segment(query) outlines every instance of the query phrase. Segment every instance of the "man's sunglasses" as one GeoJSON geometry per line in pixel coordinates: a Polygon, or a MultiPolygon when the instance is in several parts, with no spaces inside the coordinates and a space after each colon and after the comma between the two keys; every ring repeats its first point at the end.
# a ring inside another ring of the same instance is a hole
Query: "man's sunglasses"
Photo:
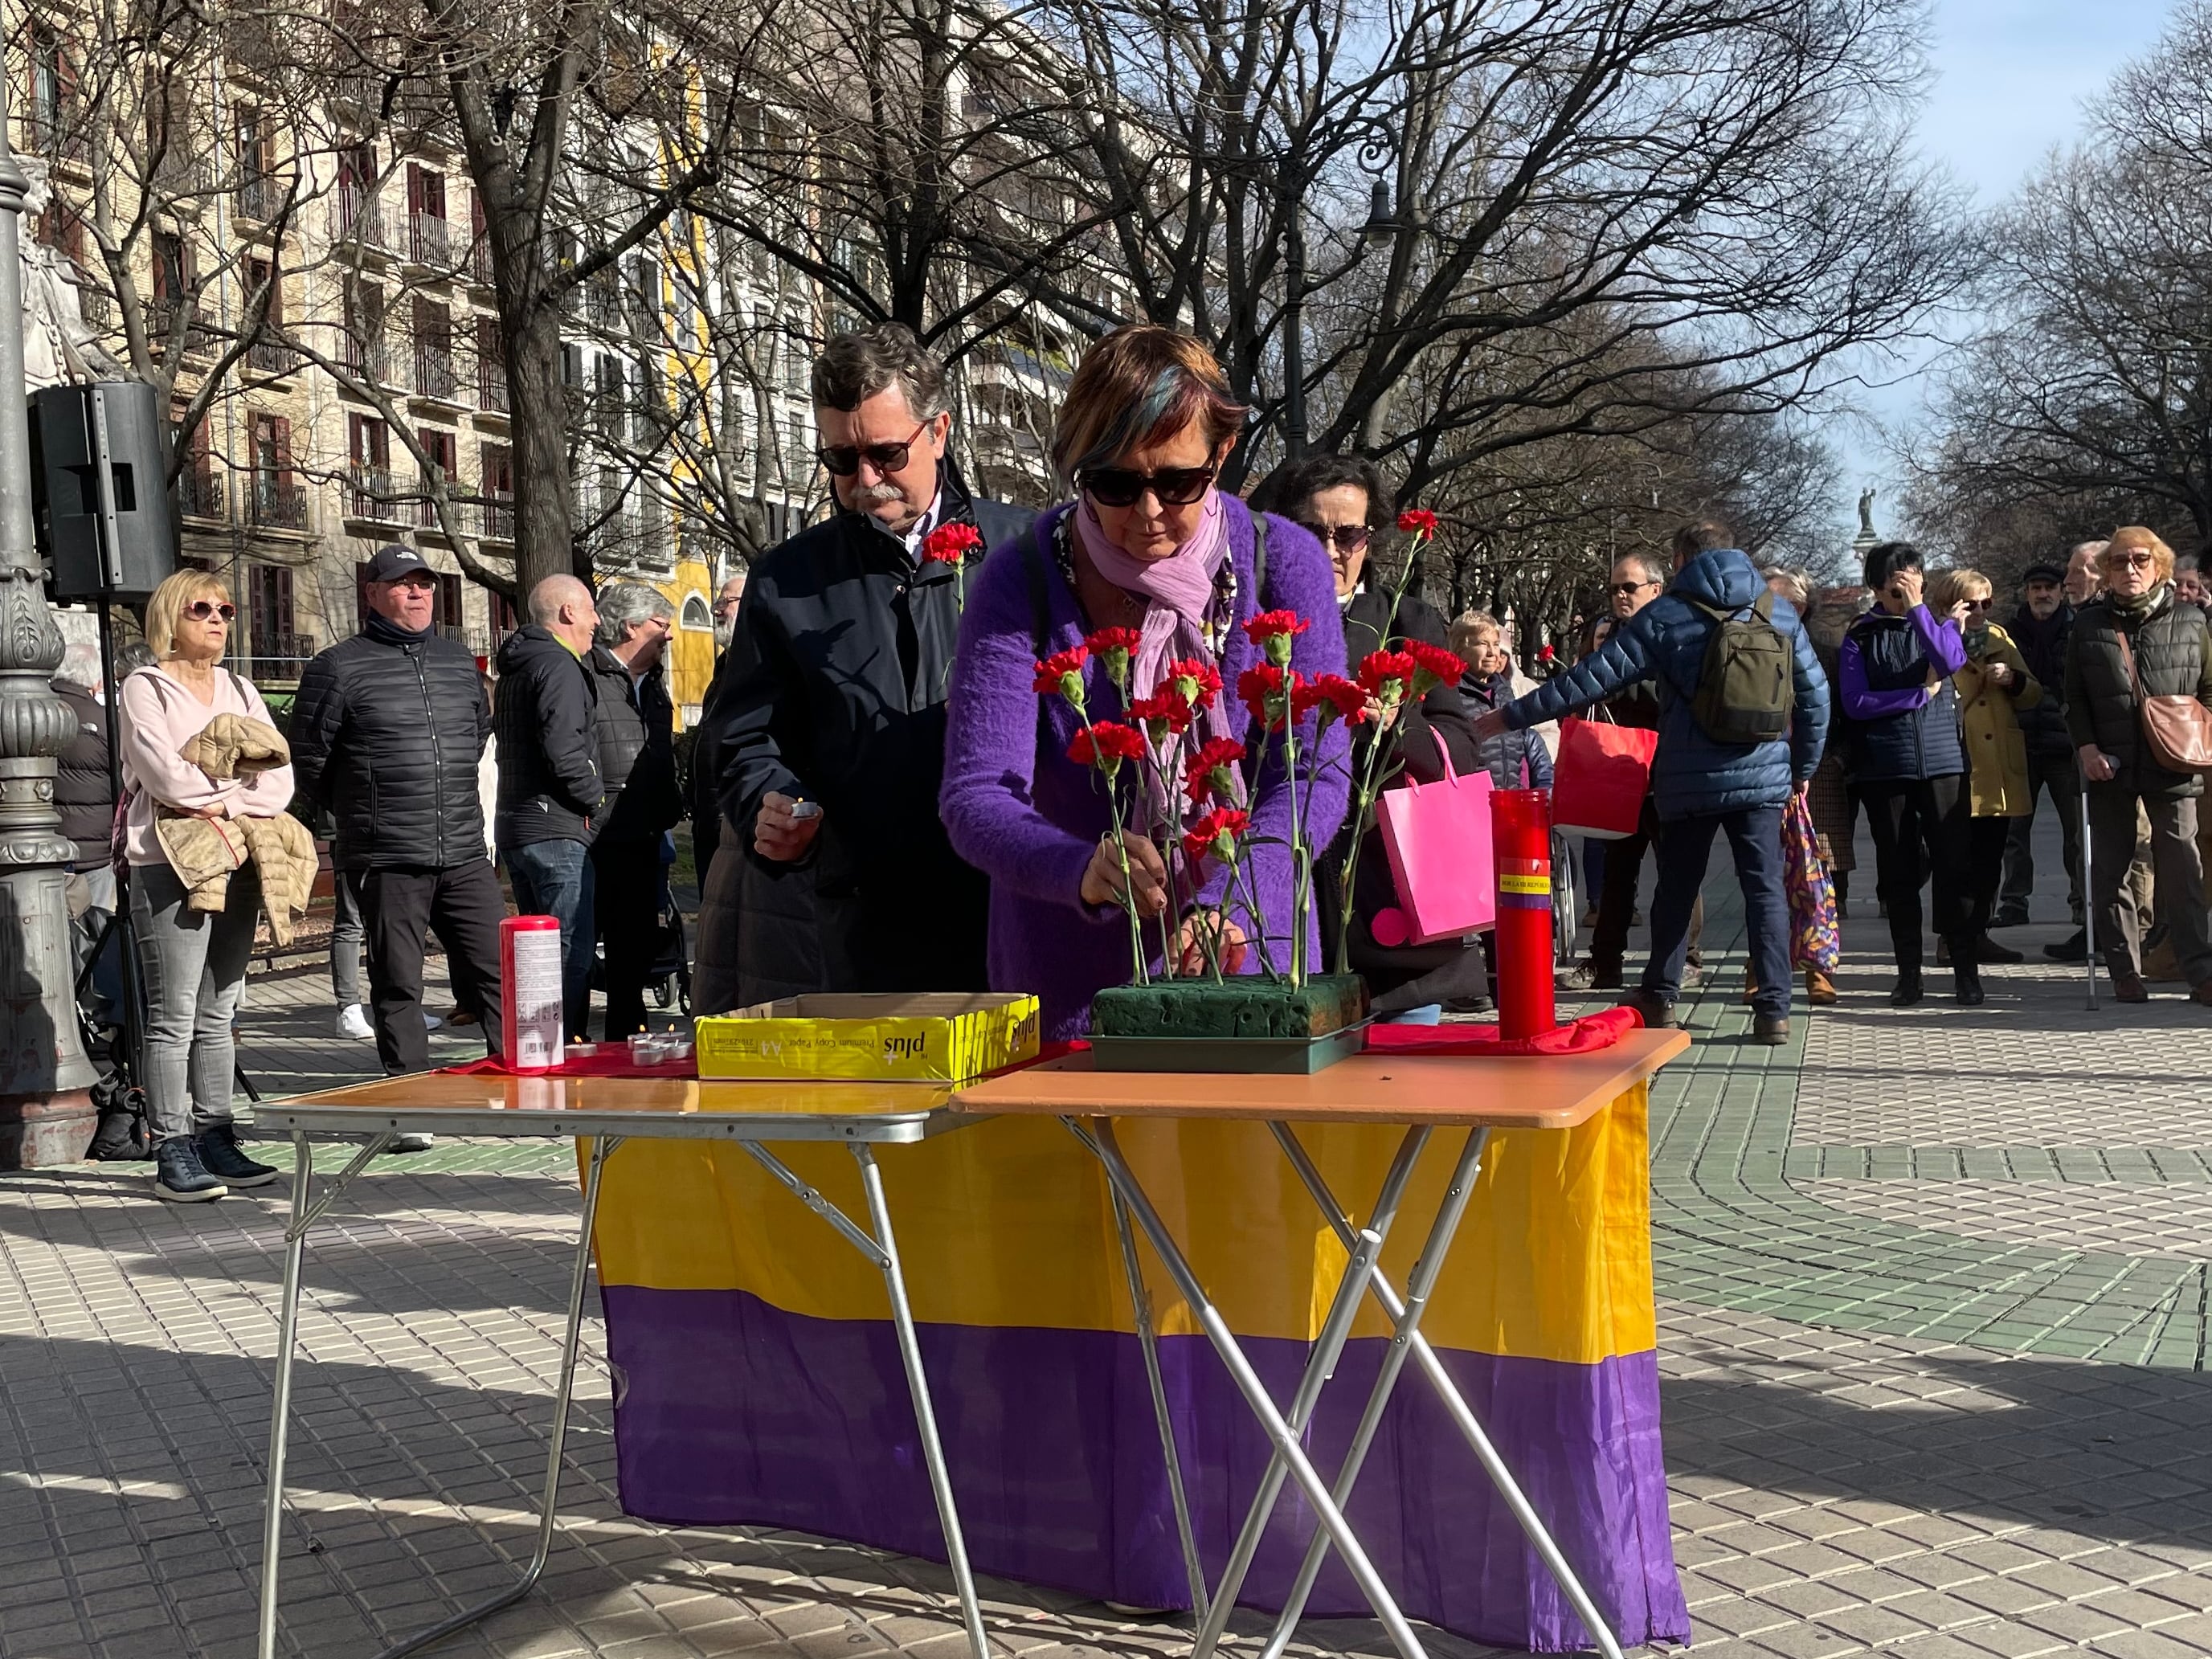
{"type": "Polygon", "coordinates": [[[1640,581],[1613,584],[1606,590],[1611,596],[1626,597],[1646,587],[1660,586],[1656,581],[1647,580],[1640,581]]]}
{"type": "Polygon", "coordinates": [[[919,423],[907,441],[861,446],[826,446],[817,448],[816,456],[825,470],[834,476],[842,477],[855,475],[864,459],[881,474],[888,474],[905,468],[914,442],[928,426],[928,421],[919,423]]]}
{"type": "Polygon", "coordinates": [[[1300,527],[1309,532],[1327,548],[1333,546],[1338,550],[1347,554],[1363,551],[1370,545],[1371,532],[1368,526],[1362,525],[1325,526],[1316,523],[1300,521],[1300,527]]]}
{"type": "Polygon", "coordinates": [[[183,615],[193,620],[206,621],[218,618],[225,623],[232,622],[237,614],[235,606],[228,603],[219,603],[201,599],[191,603],[184,607],[183,615]]]}
{"type": "Polygon", "coordinates": [[[1097,504],[1119,508],[1134,506],[1148,490],[1164,506],[1189,506],[1200,501],[1215,481],[1215,467],[1166,468],[1150,474],[1119,468],[1088,468],[1078,480],[1079,486],[1097,504]]]}

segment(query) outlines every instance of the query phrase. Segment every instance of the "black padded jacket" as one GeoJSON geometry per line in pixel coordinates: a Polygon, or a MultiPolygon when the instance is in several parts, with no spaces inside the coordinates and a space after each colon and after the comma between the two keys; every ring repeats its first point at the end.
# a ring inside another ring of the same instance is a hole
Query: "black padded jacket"
{"type": "Polygon", "coordinates": [[[657,667],[634,685],[629,670],[605,646],[595,646],[586,659],[597,691],[596,721],[599,773],[607,794],[595,821],[594,843],[603,841],[635,842],[655,838],[675,823],[684,810],[673,751],[673,708],[662,672],[657,667]]]}
{"type": "Polygon", "coordinates": [[[507,638],[497,655],[499,675],[495,707],[499,778],[495,825],[497,843],[503,848],[551,840],[590,841],[605,791],[599,770],[595,689],[592,674],[575,653],[541,626],[530,623],[507,638]]]}
{"type": "Polygon", "coordinates": [[[380,616],[372,616],[361,633],[317,654],[302,672],[289,730],[297,792],[331,815],[333,864],[341,870],[459,866],[488,855],[477,776],[490,719],[476,659],[463,646],[429,629],[412,634],[380,616]]]}

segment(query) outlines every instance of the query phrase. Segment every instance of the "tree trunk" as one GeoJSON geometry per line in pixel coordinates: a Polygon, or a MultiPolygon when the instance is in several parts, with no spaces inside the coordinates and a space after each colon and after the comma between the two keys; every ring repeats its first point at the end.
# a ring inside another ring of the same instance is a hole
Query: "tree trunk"
{"type": "Polygon", "coordinates": [[[532,588],[549,576],[572,574],[589,580],[588,562],[580,556],[573,531],[572,481],[568,471],[567,393],[561,379],[561,310],[556,305],[530,305],[520,324],[503,330],[514,453],[516,582],[519,601],[526,602],[532,588]]]}

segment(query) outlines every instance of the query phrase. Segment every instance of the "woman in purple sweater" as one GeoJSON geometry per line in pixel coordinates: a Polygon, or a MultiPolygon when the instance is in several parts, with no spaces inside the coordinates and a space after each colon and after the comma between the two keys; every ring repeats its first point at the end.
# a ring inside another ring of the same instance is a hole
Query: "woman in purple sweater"
{"type": "MultiPolygon", "coordinates": [[[[1079,498],[993,553],[969,585],[951,685],[941,811],[955,851],[991,879],[988,950],[992,986],[1039,995],[1048,1041],[1081,1034],[1096,991],[1131,978],[1131,945],[1108,799],[1096,771],[1067,757],[1079,720],[1064,699],[1034,690],[1036,661],[1109,627],[1139,630],[1128,678],[1133,696],[1150,694],[1171,661],[1200,659],[1218,668],[1224,690],[1205,716],[1204,735],[1246,740],[1252,720],[1235,696],[1238,675],[1263,660],[1241,624],[1263,610],[1293,610],[1311,626],[1297,639],[1291,667],[1305,679],[1346,668],[1332,568],[1316,540],[1285,520],[1255,516],[1214,484],[1246,416],[1204,345],[1173,331],[1143,325],[1121,328],[1091,349],[1070,384],[1053,441],[1054,463],[1079,498]],[[1264,577],[1255,577],[1264,524],[1264,577]]],[[[1318,777],[1298,790],[1311,846],[1328,846],[1341,820],[1347,796],[1346,727],[1337,721],[1320,742],[1318,777]]],[[[1267,950],[1278,967],[1288,964],[1292,866],[1285,844],[1250,846],[1244,866],[1267,922],[1267,950]]],[[[1287,841],[1290,807],[1279,740],[1259,770],[1252,837],[1287,841]]],[[[1158,854],[1133,830],[1127,842],[1131,885],[1140,911],[1157,918],[1169,900],[1158,854]]],[[[1255,941],[1261,931],[1239,896],[1224,901],[1224,872],[1211,859],[1183,928],[1196,911],[1224,909],[1231,936],[1255,941]]],[[[1123,702],[1095,655],[1083,671],[1086,703],[1094,719],[1120,718],[1123,702]]],[[[1301,731],[1301,773],[1310,768],[1311,719],[1301,731]]],[[[1240,971],[1257,970],[1256,950],[1231,951],[1240,971]]],[[[1159,967],[1159,932],[1148,926],[1150,966],[1159,967]]],[[[1308,926],[1309,961],[1322,962],[1317,928],[1308,926]]]]}

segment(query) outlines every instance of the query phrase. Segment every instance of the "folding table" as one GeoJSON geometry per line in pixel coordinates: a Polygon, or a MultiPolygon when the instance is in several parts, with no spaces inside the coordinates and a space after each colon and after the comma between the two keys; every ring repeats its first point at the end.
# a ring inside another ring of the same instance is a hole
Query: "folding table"
{"type": "Polygon", "coordinates": [[[819,1081],[762,1083],[703,1081],[683,1078],[527,1077],[433,1073],[398,1077],[264,1104],[256,1116],[260,1127],[289,1131],[295,1152],[292,1213],[287,1229],[268,1469],[258,1645],[258,1659],[274,1659],[290,1391],[307,1236],[359,1174],[400,1134],[410,1132],[506,1139],[575,1139],[583,1144],[583,1193],[535,1553],[515,1585],[385,1650],[380,1659],[398,1659],[520,1600],[542,1575],[554,1540],[558,1486],[577,1362],[602,1171],[610,1155],[628,1139],[732,1139],[881,1271],[889,1293],[900,1352],[973,1659],[988,1655],[874,1146],[919,1142],[973,1121],[950,1110],[951,1088],[936,1084],[819,1081]],[[865,1228],[793,1173],[769,1146],[796,1142],[846,1143],[858,1164],[869,1215],[865,1228]],[[313,1193],[310,1133],[365,1133],[368,1138],[318,1198],[313,1193]]]}
{"type": "Polygon", "coordinates": [[[1608,1048],[1577,1054],[1476,1061],[1443,1056],[1361,1054],[1310,1076],[1101,1073],[1080,1053],[968,1086],[954,1101],[962,1114],[1056,1115],[1103,1165],[1115,1198],[1115,1215],[1200,1628],[1194,1659],[1206,1659],[1220,1638],[1285,1479],[1295,1482],[1318,1520],[1293,1589],[1264,1652],[1277,1659],[1292,1636],[1329,1546],[1336,1549],[1403,1659],[1425,1659],[1424,1648],[1346,1518],[1345,1508],[1405,1363],[1416,1364],[1579,1618],[1607,1659],[1621,1659],[1617,1639],[1419,1328],[1470,1199],[1493,1129],[1573,1129],[1688,1048],[1683,1031],[1634,1030],[1608,1048]],[[1140,1117],[1263,1121],[1348,1254],[1348,1261],[1288,1407],[1273,1400],[1121,1152],[1113,1120],[1140,1117]],[[1274,1449],[1223,1575],[1208,1595],[1190,1526],[1178,1450],[1162,1389],[1148,1295],[1127,1219],[1133,1214],[1274,1449]],[[1392,1325],[1392,1341],[1334,1483],[1326,1483],[1305,1454],[1302,1437],[1346,1344],[1363,1297],[1373,1294],[1392,1325]],[[1404,1133],[1364,1225],[1356,1223],[1301,1146],[1292,1127],[1301,1121],[1405,1125],[1404,1133]],[[1415,1164],[1437,1129],[1466,1129],[1452,1173],[1402,1294],[1377,1266],[1415,1164]]]}

